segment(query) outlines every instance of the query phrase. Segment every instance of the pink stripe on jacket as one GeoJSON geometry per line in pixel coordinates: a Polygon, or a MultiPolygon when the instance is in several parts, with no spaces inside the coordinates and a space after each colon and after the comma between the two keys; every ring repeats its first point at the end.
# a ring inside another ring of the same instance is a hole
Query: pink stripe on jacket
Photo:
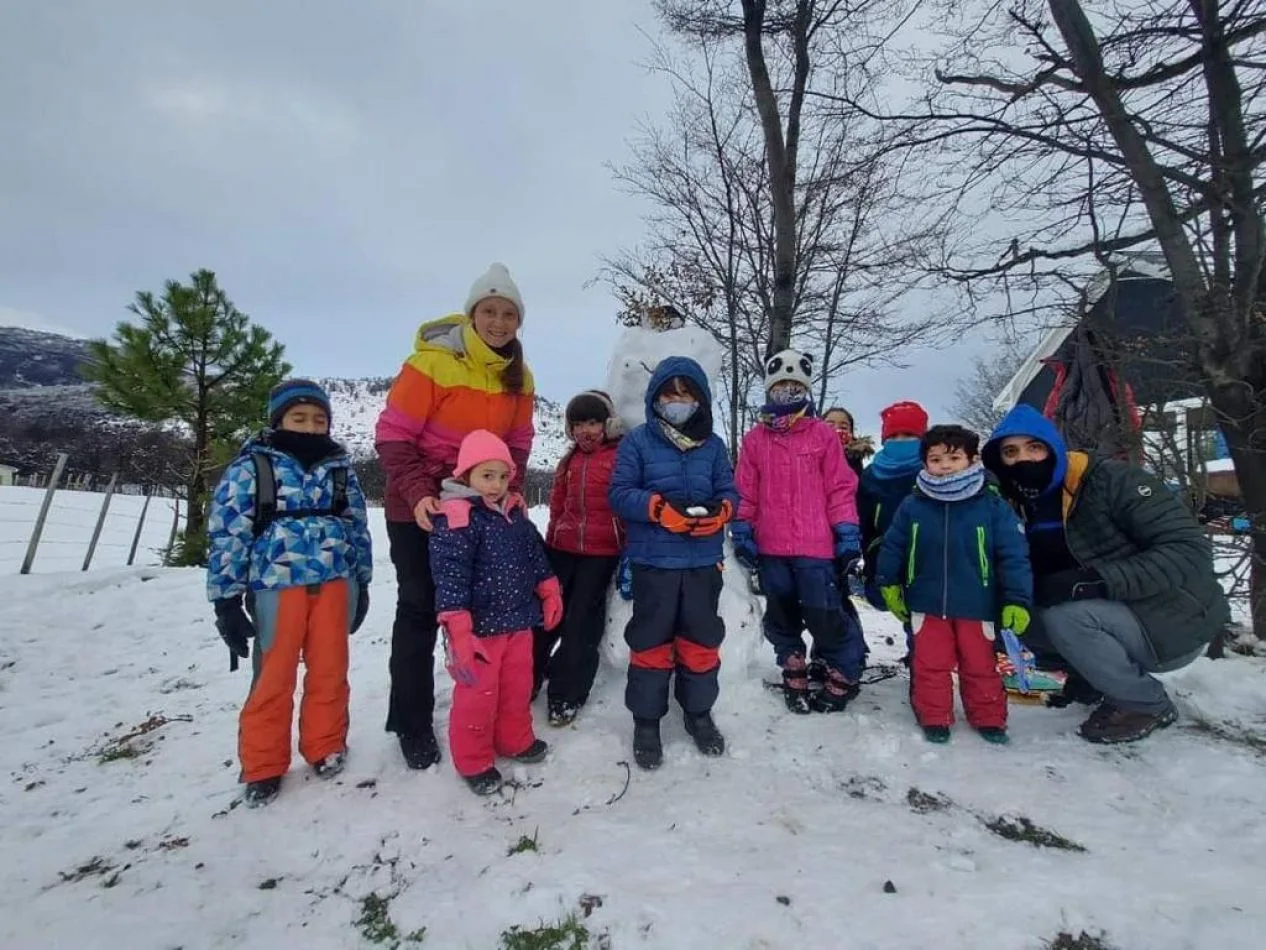
{"type": "Polygon", "coordinates": [[[738,519],[751,523],[760,555],[832,559],[834,552],[834,525],[859,523],[856,504],[857,476],[847,464],[834,428],[816,418],[803,418],[785,433],[760,424],[743,437],[735,478],[740,497],[738,519]]]}

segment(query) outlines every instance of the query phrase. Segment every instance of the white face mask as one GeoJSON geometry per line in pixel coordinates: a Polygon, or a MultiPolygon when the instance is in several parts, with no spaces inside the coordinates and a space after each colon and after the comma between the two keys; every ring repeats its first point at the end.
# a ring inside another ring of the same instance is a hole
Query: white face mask
{"type": "Polygon", "coordinates": [[[660,401],[657,405],[657,412],[665,421],[674,426],[680,426],[686,423],[698,410],[698,403],[692,400],[687,402],[670,402],[660,401]]]}

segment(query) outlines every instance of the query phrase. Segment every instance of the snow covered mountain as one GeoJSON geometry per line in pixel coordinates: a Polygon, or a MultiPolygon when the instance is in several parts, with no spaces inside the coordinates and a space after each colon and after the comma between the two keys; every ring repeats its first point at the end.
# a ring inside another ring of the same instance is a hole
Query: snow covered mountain
{"type": "MultiPolygon", "coordinates": [[[[92,385],[85,382],[78,369],[88,357],[87,341],[28,328],[0,326],[0,411],[12,422],[39,427],[62,423],[95,424],[110,420],[113,415],[96,401],[92,385]]],[[[334,417],[334,433],[355,457],[373,456],[373,429],[392,379],[386,377],[354,379],[323,378],[318,381],[330,392],[334,417]]],[[[537,434],[531,461],[534,469],[552,470],[567,448],[562,406],[538,396],[535,418],[537,434]]]]}

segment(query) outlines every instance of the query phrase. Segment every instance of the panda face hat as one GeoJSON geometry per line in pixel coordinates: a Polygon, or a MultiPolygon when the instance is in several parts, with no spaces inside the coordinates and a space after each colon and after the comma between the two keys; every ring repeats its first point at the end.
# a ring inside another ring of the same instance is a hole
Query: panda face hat
{"type": "Polygon", "coordinates": [[[812,391],[813,355],[788,349],[775,354],[768,359],[765,366],[764,388],[767,394],[778,383],[793,382],[803,386],[807,393],[812,391]]]}

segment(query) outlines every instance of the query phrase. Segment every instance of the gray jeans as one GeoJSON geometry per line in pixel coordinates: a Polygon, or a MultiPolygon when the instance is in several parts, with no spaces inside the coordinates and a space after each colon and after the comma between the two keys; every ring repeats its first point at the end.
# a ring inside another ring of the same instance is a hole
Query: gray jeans
{"type": "Polygon", "coordinates": [[[1035,646],[1048,645],[1063,658],[1112,704],[1124,710],[1157,714],[1165,712],[1172,704],[1162,683],[1150,674],[1181,669],[1201,655],[1203,647],[1184,657],[1163,664],[1159,663],[1137,617],[1129,607],[1117,601],[1092,599],[1068,602],[1039,611],[1040,623],[1034,625],[1035,646]]]}

